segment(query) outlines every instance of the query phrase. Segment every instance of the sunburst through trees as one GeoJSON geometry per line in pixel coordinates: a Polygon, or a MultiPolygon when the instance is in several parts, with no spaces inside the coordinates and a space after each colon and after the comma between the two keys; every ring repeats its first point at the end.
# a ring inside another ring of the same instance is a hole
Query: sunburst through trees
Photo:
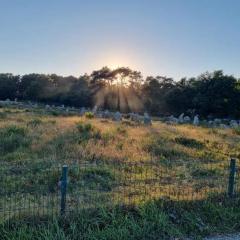
{"type": "Polygon", "coordinates": [[[93,72],[90,77],[90,83],[92,92],[94,96],[94,102],[97,107],[116,109],[122,112],[137,111],[141,111],[143,108],[143,103],[141,99],[141,87],[143,82],[143,78],[140,72],[129,69],[131,68],[122,67],[112,70],[106,66],[101,69],[93,72]]]}

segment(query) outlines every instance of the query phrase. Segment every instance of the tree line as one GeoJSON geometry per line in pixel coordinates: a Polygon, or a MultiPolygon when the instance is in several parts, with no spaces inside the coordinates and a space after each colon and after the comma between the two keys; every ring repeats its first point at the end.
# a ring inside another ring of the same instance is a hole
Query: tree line
{"type": "Polygon", "coordinates": [[[40,102],[48,104],[61,104],[78,107],[92,107],[96,106],[105,109],[116,110],[124,112],[148,112],[153,115],[159,116],[172,114],[177,115],[184,112],[190,115],[199,114],[205,117],[209,116],[216,117],[229,117],[240,118],[240,80],[231,75],[225,75],[222,70],[211,72],[207,72],[192,78],[183,78],[179,81],[175,81],[171,78],[164,76],[150,76],[143,78],[141,72],[133,70],[127,67],[123,67],[112,70],[107,67],[103,67],[102,69],[94,71],[90,74],[86,74],[79,77],[70,76],[65,77],[54,74],[37,74],[15,75],[8,73],[4,73],[0,74],[0,100],[8,99],[13,100],[17,98],[20,101],[29,101],[40,102]]]}

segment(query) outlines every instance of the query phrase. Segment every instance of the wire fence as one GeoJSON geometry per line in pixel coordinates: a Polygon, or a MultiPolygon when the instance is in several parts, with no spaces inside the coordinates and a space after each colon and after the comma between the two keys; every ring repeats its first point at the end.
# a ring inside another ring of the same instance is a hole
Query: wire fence
{"type": "Polygon", "coordinates": [[[53,216],[85,208],[93,208],[99,206],[112,206],[116,204],[137,204],[156,199],[169,199],[179,201],[192,201],[206,199],[211,196],[216,195],[222,198],[232,198],[239,197],[240,189],[240,179],[239,162],[233,159],[230,161],[198,163],[193,161],[189,162],[179,160],[172,162],[163,162],[153,161],[132,163],[115,161],[109,162],[87,162],[79,164],[66,166],[52,166],[44,169],[40,166],[34,168],[20,167],[0,167],[0,221],[6,221],[15,218],[20,218],[26,216],[53,216]]]}

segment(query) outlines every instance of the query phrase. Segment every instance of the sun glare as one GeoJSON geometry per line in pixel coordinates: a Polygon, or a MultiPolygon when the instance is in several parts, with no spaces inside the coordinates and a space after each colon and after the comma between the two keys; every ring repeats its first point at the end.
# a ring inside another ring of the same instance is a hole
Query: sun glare
{"type": "Polygon", "coordinates": [[[113,80],[112,84],[114,85],[123,87],[126,86],[126,87],[129,86],[130,82],[128,77],[124,77],[124,79],[119,73],[118,75],[115,76],[117,77],[113,80]]]}

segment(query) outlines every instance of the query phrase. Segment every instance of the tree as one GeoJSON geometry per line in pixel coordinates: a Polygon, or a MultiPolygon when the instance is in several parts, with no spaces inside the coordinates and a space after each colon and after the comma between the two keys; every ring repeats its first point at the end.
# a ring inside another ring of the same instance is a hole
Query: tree
{"type": "Polygon", "coordinates": [[[166,101],[166,97],[169,93],[175,86],[175,84],[172,78],[169,78],[161,76],[154,77],[150,76],[151,77],[147,77],[142,89],[143,95],[144,96],[145,108],[153,114],[155,115],[159,115],[169,113],[170,109],[166,101]]]}
{"type": "Polygon", "coordinates": [[[51,84],[51,83],[50,79],[48,75],[40,74],[26,74],[28,75],[24,75],[20,78],[19,89],[19,97],[24,100],[28,100],[39,101],[46,100],[47,89],[48,89],[51,84]]]}
{"type": "Polygon", "coordinates": [[[17,91],[20,77],[18,75],[16,76],[12,75],[14,74],[7,73],[5,74],[0,74],[0,99],[2,100],[9,99],[14,100],[17,96],[17,91]]]}

